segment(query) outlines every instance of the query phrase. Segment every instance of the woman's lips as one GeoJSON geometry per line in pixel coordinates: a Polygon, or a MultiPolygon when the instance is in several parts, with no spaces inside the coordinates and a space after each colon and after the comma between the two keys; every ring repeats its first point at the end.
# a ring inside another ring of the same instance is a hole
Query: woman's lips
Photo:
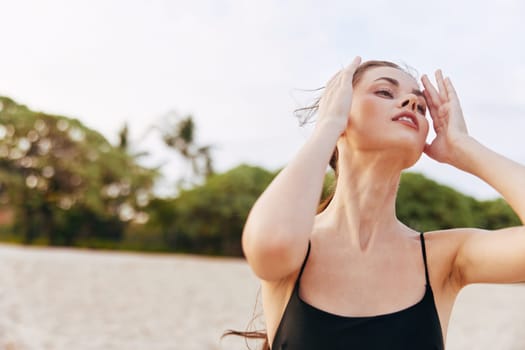
{"type": "Polygon", "coordinates": [[[415,129],[415,130],[419,130],[419,126],[417,118],[415,114],[411,112],[405,111],[398,114],[392,118],[392,122],[393,121],[399,122],[415,129]]]}

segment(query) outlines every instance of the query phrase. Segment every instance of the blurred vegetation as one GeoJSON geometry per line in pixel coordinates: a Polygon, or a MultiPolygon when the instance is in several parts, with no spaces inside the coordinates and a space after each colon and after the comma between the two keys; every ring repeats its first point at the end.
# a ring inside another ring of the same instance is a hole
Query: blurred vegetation
{"type": "MultiPolygon", "coordinates": [[[[238,256],[242,255],[240,240],[243,225],[252,205],[278,172],[272,172],[256,166],[240,165],[223,173],[216,173],[212,167],[211,146],[198,145],[195,141],[195,124],[191,116],[174,118],[158,129],[161,138],[168,147],[188,161],[192,168],[193,180],[185,178],[176,197],[156,199],[152,191],[158,172],[138,165],[137,158],[148,156],[148,153],[134,153],[130,151],[129,129],[126,125],[120,131],[118,144],[114,147],[100,134],[83,126],[78,120],[35,112],[7,98],[0,98],[0,240],[25,243],[152,251],[180,252],[238,256]]],[[[419,231],[456,227],[477,227],[491,229],[519,225],[520,221],[509,206],[501,199],[479,201],[416,173],[403,173],[396,208],[399,219],[419,231]]],[[[333,186],[334,176],[328,172],[322,196],[327,196],[333,186]]]]}
{"type": "Polygon", "coordinates": [[[204,184],[181,192],[175,199],[156,199],[151,202],[149,208],[150,221],[143,228],[143,237],[157,235],[162,241],[165,248],[171,251],[240,256],[242,255],[240,240],[243,225],[247,217],[249,210],[257,198],[273,178],[274,174],[259,167],[245,165],[241,165],[222,174],[216,174],[208,177],[204,184]]]}
{"type": "Polygon", "coordinates": [[[503,199],[480,201],[465,195],[449,187],[440,184],[416,173],[404,173],[401,179],[396,206],[398,218],[407,225],[419,231],[426,231],[459,227],[475,227],[487,229],[495,229],[512,226],[520,225],[521,223],[518,217],[503,199]]]}
{"type": "Polygon", "coordinates": [[[113,146],[100,134],[83,126],[78,120],[35,112],[7,98],[0,98],[0,209],[12,212],[12,226],[9,239],[29,244],[34,243],[57,245],[90,245],[91,241],[103,241],[118,242],[123,238],[126,227],[131,221],[145,222],[148,216],[144,210],[152,196],[152,188],[157,172],[138,166],[133,158],[117,147],[113,146]]]}

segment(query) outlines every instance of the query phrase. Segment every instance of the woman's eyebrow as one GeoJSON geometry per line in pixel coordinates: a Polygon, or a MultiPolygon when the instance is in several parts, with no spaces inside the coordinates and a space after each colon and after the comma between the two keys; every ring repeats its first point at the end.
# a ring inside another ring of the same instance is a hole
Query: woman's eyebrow
{"type": "Polygon", "coordinates": [[[375,80],[375,81],[384,80],[388,81],[388,82],[397,87],[399,86],[399,82],[395,79],[388,77],[380,77],[375,80]]]}
{"type": "MultiPolygon", "coordinates": [[[[397,87],[399,87],[399,83],[396,79],[388,77],[380,77],[375,80],[375,81],[384,80],[388,81],[388,82],[397,87]]],[[[412,92],[415,95],[420,97],[424,97],[423,93],[419,90],[417,89],[413,89],[412,92]]]]}

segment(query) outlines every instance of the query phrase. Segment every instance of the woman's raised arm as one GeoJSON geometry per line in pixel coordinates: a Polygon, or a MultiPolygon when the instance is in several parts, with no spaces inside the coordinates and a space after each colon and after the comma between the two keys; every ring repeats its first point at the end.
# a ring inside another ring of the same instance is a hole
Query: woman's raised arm
{"type": "Polygon", "coordinates": [[[347,126],[352,96],[352,77],[360,62],[360,58],[356,57],[352,63],[337,74],[328,84],[319,105],[318,120],[312,135],[286,167],[280,172],[255,203],[250,212],[243,231],[242,242],[245,255],[250,265],[259,278],[270,281],[281,280],[299,269],[306,253],[309,237],[312,230],[326,169],[339,137],[347,126]]]}
{"type": "Polygon", "coordinates": [[[525,167],[500,155],[484,146],[468,135],[458,97],[450,79],[444,79],[439,70],[436,74],[439,92],[432,86],[425,75],[422,80],[425,87],[424,93],[427,101],[437,136],[433,142],[425,148],[425,152],[432,158],[449,164],[479,177],[499,192],[516,212],[523,223],[525,218],[525,167]]]}
{"type": "MultiPolygon", "coordinates": [[[[432,86],[427,77],[423,77],[426,98],[434,124],[436,139],[426,147],[426,154],[439,161],[445,162],[474,175],[483,180],[499,192],[524,223],[525,217],[525,167],[487,148],[471,137],[467,133],[457,95],[449,79],[443,79],[440,71],[436,75],[439,91],[432,86]]],[[[475,229],[457,230],[463,236],[458,241],[456,256],[451,272],[453,281],[457,281],[459,287],[472,283],[505,283],[525,280],[525,227],[520,226],[500,230],[490,231],[475,229]]]]}

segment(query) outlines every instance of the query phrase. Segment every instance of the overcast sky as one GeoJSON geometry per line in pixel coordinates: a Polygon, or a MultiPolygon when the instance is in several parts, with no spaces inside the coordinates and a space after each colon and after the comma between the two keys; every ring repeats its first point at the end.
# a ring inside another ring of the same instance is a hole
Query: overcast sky
{"type": "MultiPolygon", "coordinates": [[[[344,0],[340,1],[278,0],[241,1],[203,0],[180,1],[176,0],[88,0],[0,0],[1,17],[0,22],[0,93],[36,110],[77,118],[115,142],[118,131],[127,120],[135,139],[170,110],[195,116],[199,142],[216,145],[214,156],[218,170],[222,171],[244,162],[275,169],[285,165],[306,139],[312,128],[300,128],[292,112],[310,97],[299,90],[321,87],[331,75],[358,55],[365,59],[385,59],[407,64],[423,75],[441,67],[452,79],[460,96],[471,134],[495,150],[525,164],[525,44],[525,4],[521,0],[478,1],[416,1],[344,0]]],[[[496,193],[478,179],[423,157],[414,170],[480,198],[492,198],[496,193]]],[[[150,149],[154,154],[148,161],[154,165],[171,159],[153,134],[136,147],[150,149]]],[[[182,164],[174,159],[163,168],[171,183],[179,175],[182,164]]]]}

